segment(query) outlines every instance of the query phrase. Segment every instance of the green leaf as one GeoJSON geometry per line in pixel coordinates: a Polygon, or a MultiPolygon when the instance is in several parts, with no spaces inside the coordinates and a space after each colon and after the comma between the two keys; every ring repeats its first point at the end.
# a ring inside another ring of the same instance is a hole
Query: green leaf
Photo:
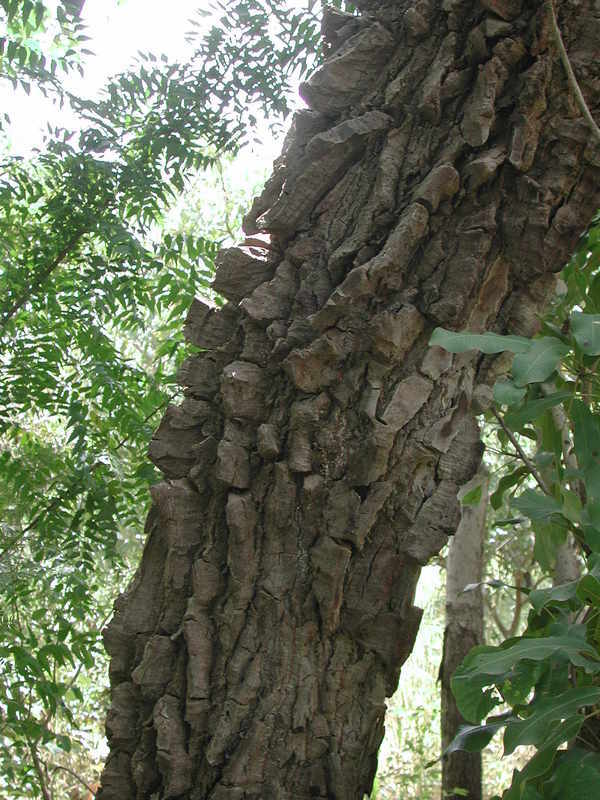
{"type": "Polygon", "coordinates": [[[550,747],[535,754],[521,771],[514,770],[511,786],[503,795],[502,800],[542,800],[541,795],[530,785],[530,781],[536,780],[548,773],[554,762],[556,755],[556,748],[550,747]]]}
{"type": "Polygon", "coordinates": [[[496,510],[500,508],[504,494],[507,490],[520,483],[523,479],[529,475],[529,469],[523,466],[504,476],[500,479],[496,490],[490,497],[490,503],[493,509],[496,510]]]}
{"type": "MultiPolygon", "coordinates": [[[[526,708],[528,715],[526,719],[510,721],[504,733],[504,751],[505,755],[512,753],[516,747],[524,745],[533,745],[541,749],[548,740],[555,732],[562,719],[569,722],[565,740],[570,738],[572,730],[577,727],[577,719],[580,726],[584,718],[578,716],[576,720],[571,720],[581,707],[596,705],[600,700],[600,687],[575,687],[555,697],[545,696],[535,700],[526,708]]],[[[558,741],[556,745],[562,743],[558,741]]]]}
{"type": "Polygon", "coordinates": [[[481,484],[466,492],[461,498],[461,504],[464,506],[477,506],[481,502],[482,494],[482,486],[481,484]]]}
{"type": "Polygon", "coordinates": [[[577,585],[577,597],[585,604],[600,608],[600,581],[590,573],[582,577],[577,585]]]}
{"type": "Polygon", "coordinates": [[[527,423],[535,421],[545,412],[555,406],[573,397],[572,392],[566,391],[560,391],[539,399],[529,401],[519,408],[510,411],[505,415],[504,419],[509,428],[513,430],[517,430],[527,423]]]}
{"type": "Polygon", "coordinates": [[[563,505],[562,503],[562,513],[565,518],[576,524],[580,522],[582,514],[582,507],[580,498],[576,493],[563,487],[562,492],[563,505]]]}
{"type": "Polygon", "coordinates": [[[545,606],[555,602],[561,603],[570,601],[575,599],[577,595],[577,591],[578,581],[572,581],[554,587],[543,589],[536,589],[531,591],[528,596],[529,601],[535,610],[539,611],[545,606]]]}
{"type": "Polygon", "coordinates": [[[571,418],[573,422],[574,436],[574,447],[579,467],[584,476],[586,491],[589,500],[600,500],[600,417],[592,412],[581,400],[574,400],[571,407],[571,418]]]}
{"type": "Polygon", "coordinates": [[[493,397],[495,402],[500,405],[514,405],[520,402],[525,397],[526,389],[521,387],[517,387],[512,381],[496,381],[493,388],[493,397]]]}
{"type": "Polygon", "coordinates": [[[600,795],[600,757],[597,753],[575,748],[559,753],[550,778],[544,784],[544,798],[551,800],[597,800],[600,795]]]}
{"type": "Polygon", "coordinates": [[[21,675],[26,676],[32,674],[38,678],[44,678],[43,668],[32,654],[22,646],[13,646],[11,649],[17,670],[21,675]]]}
{"type": "MultiPolygon", "coordinates": [[[[493,684],[501,683],[504,691],[508,688],[507,694],[526,695],[535,683],[537,676],[537,665],[523,663],[518,665],[517,669],[511,670],[511,683],[508,687],[504,676],[497,678],[479,669],[474,661],[480,655],[488,653],[496,653],[499,648],[492,646],[481,645],[472,649],[462,663],[455,671],[451,679],[451,688],[461,713],[467,721],[477,723],[503,700],[493,684]]],[[[500,648],[507,646],[518,640],[514,639],[502,644],[500,648]]]]}
{"type": "Polygon", "coordinates": [[[503,674],[518,661],[524,659],[536,661],[544,660],[557,653],[566,657],[574,664],[593,674],[600,672],[600,657],[594,648],[581,637],[576,635],[563,635],[561,636],[550,636],[539,638],[524,638],[499,653],[484,655],[476,662],[480,668],[490,675],[503,674]]]}
{"type": "Polygon", "coordinates": [[[578,345],[584,354],[594,356],[600,354],[600,315],[593,315],[576,311],[571,314],[570,321],[570,327],[574,337],[578,345]]]}
{"type": "Polygon", "coordinates": [[[524,386],[530,383],[542,382],[548,378],[555,370],[561,358],[569,352],[569,348],[558,339],[554,337],[544,337],[532,341],[528,351],[515,356],[512,367],[512,373],[514,381],[517,385],[524,386]]]}
{"type": "Polygon", "coordinates": [[[479,725],[461,725],[456,735],[441,755],[445,756],[457,751],[474,752],[479,752],[487,746],[495,734],[507,724],[509,718],[506,717],[495,722],[489,722],[479,725]]]}
{"type": "Polygon", "coordinates": [[[550,572],[554,569],[559,549],[566,541],[568,529],[566,522],[559,517],[554,516],[551,521],[541,520],[536,520],[531,523],[535,534],[534,557],[546,572],[550,572]]]}
{"type": "Polygon", "coordinates": [[[490,682],[486,676],[463,675],[460,666],[455,672],[451,680],[451,688],[462,716],[468,721],[475,723],[486,717],[491,710],[501,702],[499,694],[491,688],[485,688],[490,682]]]}
{"type": "Polygon", "coordinates": [[[518,496],[511,499],[511,507],[513,507],[532,520],[542,520],[546,519],[554,514],[561,512],[562,506],[556,499],[537,490],[527,489],[518,496]]]}
{"type": "Polygon", "coordinates": [[[584,532],[586,543],[594,553],[600,553],[600,501],[588,498],[587,502],[582,513],[582,527],[584,532]]]}
{"type": "Polygon", "coordinates": [[[455,672],[451,682],[451,687],[462,715],[470,722],[476,723],[496,704],[491,691],[483,688],[492,684],[501,685],[510,677],[510,673],[520,663],[537,662],[544,661],[555,655],[560,655],[591,674],[600,674],[600,657],[595,648],[586,641],[584,628],[582,632],[579,627],[572,626],[564,634],[532,638],[526,637],[509,640],[498,647],[481,646],[474,648],[455,672]]]}
{"type": "Polygon", "coordinates": [[[490,333],[478,334],[466,332],[455,332],[440,328],[436,328],[433,332],[429,342],[430,346],[437,345],[453,353],[462,353],[472,350],[479,350],[484,353],[491,354],[509,351],[516,353],[526,353],[530,348],[532,344],[531,340],[517,336],[506,336],[490,333]]]}
{"type": "Polygon", "coordinates": [[[555,465],[557,470],[557,477],[562,481],[563,472],[561,464],[562,454],[562,433],[557,427],[551,412],[547,411],[535,422],[539,440],[538,444],[544,452],[550,452],[554,454],[555,465]]]}

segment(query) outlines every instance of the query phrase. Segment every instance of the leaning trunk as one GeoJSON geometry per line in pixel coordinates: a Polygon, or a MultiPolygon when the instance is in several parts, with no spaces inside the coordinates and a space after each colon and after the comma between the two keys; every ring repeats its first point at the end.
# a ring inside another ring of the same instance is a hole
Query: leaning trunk
{"type": "MultiPolygon", "coordinates": [[[[440,672],[441,694],[441,719],[442,749],[446,749],[462,725],[467,724],[460,713],[451,689],[451,676],[471,649],[483,642],[483,597],[481,584],[483,576],[483,550],[486,526],[486,512],[488,500],[488,479],[485,472],[481,471],[463,489],[460,496],[481,486],[481,497],[477,503],[462,506],[460,521],[455,534],[450,541],[446,568],[446,618],[442,662],[440,672]]],[[[442,795],[445,800],[482,800],[482,760],[480,752],[457,751],[443,757],[442,766],[442,795]]],[[[479,428],[472,422],[464,432],[479,440],[479,428]]]]}
{"type": "MultiPolygon", "coordinates": [[[[426,344],[434,325],[531,333],[554,279],[600,202],[600,157],[567,87],[541,0],[392,0],[361,0],[362,18],[327,12],[328,60],[302,89],[309,108],[298,113],[275,172],[244,222],[247,234],[270,233],[268,246],[231,248],[220,255],[214,288],[230,301],[219,311],[194,302],[186,327],[187,340],[203,350],[186,361],[179,376],[187,399],[168,410],[151,444],[151,457],[166,476],[153,493],[142,564],[130,588],[118,601],[105,638],[111,661],[112,706],[106,723],[110,749],[99,795],[102,800],[327,798],[358,800],[370,791],[384,728],[385,698],[394,691],[422,615],[412,602],[420,566],[442,547],[458,523],[457,491],[477,470],[480,448],[458,436],[477,381],[492,380],[496,362],[472,354],[456,357],[426,344]]],[[[598,47],[600,32],[595,0],[559,2],[566,42],[591,107],[600,99],[598,47]]]]}

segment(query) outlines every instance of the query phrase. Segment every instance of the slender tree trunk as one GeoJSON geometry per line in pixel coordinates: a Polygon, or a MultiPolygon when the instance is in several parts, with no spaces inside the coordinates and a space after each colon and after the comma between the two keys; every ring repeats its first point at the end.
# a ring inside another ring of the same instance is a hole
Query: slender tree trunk
{"type": "MultiPolygon", "coordinates": [[[[581,561],[578,555],[578,546],[573,536],[569,532],[566,542],[558,549],[553,578],[553,582],[555,586],[579,579],[581,575],[581,561]]],[[[566,466],[575,475],[580,471],[572,442],[571,433],[566,415],[562,407],[557,406],[551,409],[552,418],[557,429],[560,433],[563,453],[563,459],[566,466]]],[[[575,477],[570,488],[577,493],[583,506],[586,501],[584,483],[575,477]]]]}
{"type": "MultiPolygon", "coordinates": [[[[185,328],[188,340],[205,350],[187,360],[179,375],[187,396],[181,407],[169,408],[151,445],[151,456],[166,476],[154,490],[142,563],[130,589],[118,600],[105,639],[111,662],[112,706],[106,723],[111,752],[103,774],[100,800],[224,800],[359,799],[370,790],[384,728],[385,698],[396,688],[402,664],[411,650],[422,613],[412,604],[420,566],[441,548],[458,523],[457,491],[478,468],[479,446],[459,436],[476,380],[492,380],[497,361],[468,354],[457,358],[426,345],[434,325],[532,332],[539,309],[576,240],[600,203],[600,153],[592,145],[553,48],[542,0],[398,0],[361,2],[362,17],[328,14],[329,58],[302,90],[311,110],[299,111],[272,178],[246,218],[246,233],[269,232],[269,248],[233,248],[221,254],[214,287],[231,301],[219,312],[195,302],[185,328]]],[[[566,43],[591,109],[600,99],[599,23],[596,0],[559,2],[566,43]]]]}
{"type": "MultiPolygon", "coordinates": [[[[464,488],[460,495],[478,486],[482,489],[480,502],[473,506],[462,506],[461,518],[455,534],[450,540],[446,574],[446,622],[442,663],[440,671],[441,693],[441,729],[443,750],[449,745],[461,725],[467,723],[460,714],[451,690],[450,681],[454,672],[471,648],[483,642],[483,593],[480,585],[483,578],[483,550],[485,537],[488,496],[488,479],[484,471],[480,471],[464,488]],[[464,592],[465,587],[471,584],[480,584],[477,588],[464,592]]],[[[454,752],[442,760],[442,788],[444,800],[459,800],[465,796],[470,800],[482,800],[482,764],[481,753],[454,752]],[[456,788],[466,791],[467,795],[455,793],[456,788]]],[[[477,424],[471,421],[470,433],[479,440],[479,430],[477,424]]]]}

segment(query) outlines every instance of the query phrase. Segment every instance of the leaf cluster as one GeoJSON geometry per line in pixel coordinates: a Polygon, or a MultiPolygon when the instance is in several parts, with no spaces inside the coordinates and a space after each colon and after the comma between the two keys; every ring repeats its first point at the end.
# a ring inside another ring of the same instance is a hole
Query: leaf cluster
{"type": "MultiPolygon", "coordinates": [[[[239,212],[229,200],[227,228],[201,214],[184,225],[167,222],[169,209],[206,170],[221,166],[250,135],[260,109],[275,117],[288,114],[290,81],[304,75],[319,58],[316,43],[320,21],[317,9],[291,13],[282,2],[222,2],[207,33],[200,26],[190,33],[198,46],[189,62],[181,63],[142,53],[131,70],[112,79],[99,99],[81,98],[65,90],[60,76],[82,65],[87,36],[75,0],[53,3],[0,0],[0,81],[27,89],[31,83],[71,108],[81,120],[80,130],[49,129],[44,149],[27,160],[6,155],[0,165],[0,586],[0,792],[5,797],[34,797],[51,790],[61,756],[72,748],[85,750],[80,727],[88,701],[81,688],[102,660],[100,634],[111,596],[123,585],[139,550],[149,498],[148,486],[160,478],[145,453],[160,414],[178,392],[174,375],[183,356],[182,322],[195,295],[202,294],[219,303],[209,290],[219,243],[234,231],[239,212]]],[[[203,203],[193,190],[193,202],[203,203]]]]}

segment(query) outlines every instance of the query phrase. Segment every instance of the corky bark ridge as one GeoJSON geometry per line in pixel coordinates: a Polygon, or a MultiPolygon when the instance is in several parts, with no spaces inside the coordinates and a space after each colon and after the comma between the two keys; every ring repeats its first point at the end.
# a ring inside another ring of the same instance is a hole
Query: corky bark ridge
{"type": "MultiPolygon", "coordinates": [[[[111,751],[102,778],[101,800],[167,798],[214,800],[328,798],[358,800],[371,790],[386,705],[412,647],[422,613],[412,604],[419,568],[446,543],[458,523],[457,489],[476,472],[481,447],[459,436],[477,380],[492,381],[503,360],[451,355],[426,345],[433,326],[534,333],[537,316],[558,272],[599,204],[600,153],[569,94],[541,0],[427,0],[361,1],[362,17],[325,16],[330,57],[301,90],[310,107],[297,113],[272,177],[244,221],[247,234],[269,233],[269,246],[234,247],[221,254],[214,286],[230,301],[219,312],[196,300],[186,323],[186,337],[203,351],[187,359],[179,374],[187,399],[167,412],[151,444],[150,455],[166,476],[153,493],[143,560],[131,587],[117,602],[105,639],[111,660],[112,707],[106,724],[111,751]]],[[[597,111],[600,97],[600,21],[595,0],[564,0],[558,10],[565,41],[590,108],[597,111]]]]}

